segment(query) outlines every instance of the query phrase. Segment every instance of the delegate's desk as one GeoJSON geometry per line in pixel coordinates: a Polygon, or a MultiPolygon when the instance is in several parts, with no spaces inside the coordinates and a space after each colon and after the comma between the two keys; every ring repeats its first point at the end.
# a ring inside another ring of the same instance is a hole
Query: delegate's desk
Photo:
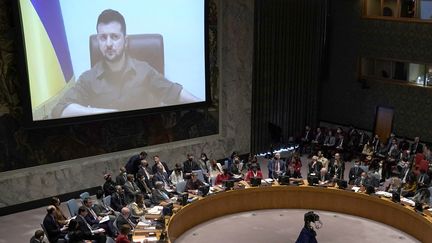
{"type": "Polygon", "coordinates": [[[185,206],[170,218],[167,231],[169,240],[173,242],[186,231],[206,221],[226,215],[242,212],[266,209],[311,209],[329,211],[358,216],[376,221],[392,226],[413,236],[422,242],[432,242],[432,223],[429,216],[426,217],[418,214],[412,209],[375,196],[370,196],[366,194],[336,189],[304,186],[274,186],[270,187],[259,187],[228,191],[208,196],[185,206]]]}

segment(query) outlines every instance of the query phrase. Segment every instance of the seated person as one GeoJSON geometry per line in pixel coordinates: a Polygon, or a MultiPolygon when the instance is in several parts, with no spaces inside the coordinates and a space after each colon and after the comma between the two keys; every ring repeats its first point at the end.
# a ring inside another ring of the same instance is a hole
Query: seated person
{"type": "Polygon", "coordinates": [[[56,222],[55,217],[55,210],[56,210],[55,206],[51,205],[47,207],[47,213],[43,221],[43,225],[45,228],[47,232],[47,237],[50,243],[51,242],[56,242],[60,239],[64,239],[64,238],[66,234],[66,229],[65,227],[61,228],[61,226],[56,222]]]}
{"type": "Polygon", "coordinates": [[[131,220],[136,222],[140,220],[138,219],[144,216],[145,216],[146,211],[146,207],[144,203],[144,198],[142,194],[137,194],[135,200],[130,206],[132,212],[131,213],[131,220]]]}
{"type": "Polygon", "coordinates": [[[363,191],[369,186],[376,188],[379,186],[379,181],[373,176],[373,172],[369,173],[365,172],[363,172],[359,178],[354,182],[355,185],[362,188],[361,191],[363,191]]]}
{"type": "Polygon", "coordinates": [[[113,210],[117,212],[120,212],[121,208],[127,205],[127,203],[125,197],[124,191],[121,185],[117,185],[116,188],[116,192],[112,194],[111,201],[111,205],[110,205],[113,210]]]}
{"type": "Polygon", "coordinates": [[[134,180],[134,175],[132,174],[128,174],[127,176],[127,180],[123,186],[125,194],[125,198],[129,204],[135,200],[135,196],[140,193],[141,193],[141,191],[137,185],[134,180]]]}
{"type": "Polygon", "coordinates": [[[169,177],[169,179],[173,185],[175,185],[180,182],[184,181],[183,171],[182,170],[182,166],[180,164],[176,163],[174,169],[169,177]]]}
{"type": "Polygon", "coordinates": [[[402,185],[401,179],[399,177],[399,171],[396,170],[392,172],[392,176],[388,179],[385,181],[383,186],[385,191],[393,193],[394,192],[398,192],[402,185]]]}
{"type": "Polygon", "coordinates": [[[261,178],[262,180],[263,176],[261,170],[259,170],[257,165],[255,164],[254,163],[251,167],[251,168],[247,173],[245,179],[245,181],[249,182],[250,180],[250,178],[261,178]]]}
{"type": "Polygon", "coordinates": [[[318,175],[322,167],[322,165],[318,160],[318,156],[312,156],[312,160],[310,162],[308,166],[309,166],[309,170],[308,174],[314,173],[314,174],[318,175]]]}
{"type": "Polygon", "coordinates": [[[164,187],[164,186],[163,182],[159,181],[158,181],[154,183],[155,187],[152,192],[152,196],[151,199],[153,204],[158,205],[164,206],[169,204],[173,202],[170,200],[171,196],[171,195],[164,187]]]}
{"type": "Polygon", "coordinates": [[[151,189],[146,182],[145,178],[143,174],[137,174],[136,184],[146,199],[150,198],[151,193],[151,189]]]}
{"type": "Polygon", "coordinates": [[[94,240],[98,243],[105,243],[106,241],[106,237],[103,230],[99,230],[95,232],[92,227],[87,222],[85,218],[88,214],[88,210],[85,206],[81,206],[78,210],[78,214],[75,218],[78,224],[78,229],[84,234],[86,238],[84,239],[89,240],[94,240]]]}
{"type": "Polygon", "coordinates": [[[328,169],[329,161],[324,155],[325,154],[321,151],[319,151],[317,152],[318,160],[322,165],[322,167],[328,169]]]}
{"type": "Polygon", "coordinates": [[[363,172],[363,170],[364,169],[360,168],[360,162],[361,161],[357,160],[354,162],[354,166],[350,169],[349,174],[349,184],[352,185],[353,185],[356,179],[360,177],[363,172]]]}
{"type": "Polygon", "coordinates": [[[216,159],[211,159],[209,162],[208,169],[209,177],[214,178],[215,178],[221,173],[223,173],[222,165],[215,160],[216,159]]]}
{"type": "Polygon", "coordinates": [[[216,178],[215,185],[221,185],[225,180],[229,180],[233,177],[232,176],[228,169],[224,166],[223,169],[223,173],[219,174],[216,178]]]}
{"type": "Polygon", "coordinates": [[[331,177],[330,174],[329,174],[327,169],[323,168],[321,168],[318,181],[319,185],[324,185],[324,186],[329,185],[333,184],[332,183],[331,177]]]}
{"type": "Polygon", "coordinates": [[[34,236],[32,236],[31,240],[30,238],[30,243],[43,243],[44,235],[44,231],[42,230],[36,230],[34,236]]]}
{"type": "Polygon", "coordinates": [[[76,219],[71,219],[69,224],[67,237],[69,240],[68,242],[72,243],[79,242],[84,242],[85,240],[89,240],[92,238],[92,234],[88,232],[89,231],[83,232],[84,231],[80,230],[80,226],[76,219]]]}
{"type": "Polygon", "coordinates": [[[186,191],[192,194],[198,194],[198,190],[200,187],[205,185],[203,182],[198,179],[198,175],[196,172],[192,172],[191,174],[191,178],[189,179],[188,180],[186,184],[185,191],[186,191]]]}
{"type": "Polygon", "coordinates": [[[91,227],[95,229],[99,228],[103,228],[108,235],[110,236],[114,236],[117,234],[116,233],[111,221],[99,222],[101,221],[103,217],[97,215],[93,209],[93,203],[91,198],[85,198],[83,201],[83,206],[87,209],[88,213],[83,217],[86,221],[91,227]]]}
{"type": "Polygon", "coordinates": [[[51,198],[51,203],[49,203],[55,207],[55,211],[54,213],[55,217],[54,217],[57,223],[62,226],[67,225],[69,222],[68,218],[65,215],[62,211],[60,207],[60,203],[61,205],[59,198],[55,197],[51,198]]]}
{"type": "Polygon", "coordinates": [[[101,190],[98,190],[96,194],[96,200],[92,207],[97,216],[100,217],[109,216],[112,221],[115,219],[115,211],[108,205],[106,205],[103,199],[103,193],[105,193],[101,190]]]}
{"type": "Polygon", "coordinates": [[[240,159],[238,155],[235,155],[234,158],[234,160],[230,167],[230,173],[236,176],[243,176],[243,164],[240,160],[240,159]]]}
{"type": "Polygon", "coordinates": [[[112,179],[111,174],[106,174],[104,175],[105,183],[103,185],[103,189],[105,196],[111,195],[115,192],[115,188],[116,184],[112,179]]]}
{"type": "Polygon", "coordinates": [[[115,223],[116,221],[116,226],[119,230],[123,225],[127,225],[132,229],[134,229],[136,226],[136,224],[132,222],[132,221],[130,218],[130,212],[129,208],[125,207],[124,206],[121,210],[121,212],[117,217],[115,223]]]}
{"type": "Polygon", "coordinates": [[[159,181],[163,182],[164,186],[164,187],[169,188],[171,184],[168,173],[164,170],[164,166],[160,163],[156,165],[156,172],[153,177],[153,184],[158,181],[159,181]]]}
{"type": "Polygon", "coordinates": [[[120,226],[120,233],[117,237],[116,239],[116,243],[129,243],[131,242],[128,237],[128,236],[131,231],[131,227],[127,224],[125,224],[120,226]]]}

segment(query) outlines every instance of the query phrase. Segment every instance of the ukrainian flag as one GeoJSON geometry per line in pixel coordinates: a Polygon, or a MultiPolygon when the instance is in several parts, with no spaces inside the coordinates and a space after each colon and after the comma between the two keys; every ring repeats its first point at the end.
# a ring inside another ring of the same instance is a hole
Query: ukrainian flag
{"type": "Polygon", "coordinates": [[[20,5],[25,36],[25,43],[28,72],[30,87],[32,110],[38,109],[55,96],[66,86],[66,83],[74,79],[74,75],[66,34],[60,5],[59,0],[20,0],[20,5]]]}

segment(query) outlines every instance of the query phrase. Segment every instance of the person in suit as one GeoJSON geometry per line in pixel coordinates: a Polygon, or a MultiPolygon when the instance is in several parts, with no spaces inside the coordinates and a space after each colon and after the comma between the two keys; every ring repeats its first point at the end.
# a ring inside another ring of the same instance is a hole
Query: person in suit
{"type": "Polygon", "coordinates": [[[146,211],[146,207],[144,203],[144,198],[142,194],[138,194],[136,197],[135,202],[134,202],[130,204],[131,214],[131,219],[135,224],[141,217],[145,216],[146,211]]]}
{"type": "Polygon", "coordinates": [[[124,206],[121,210],[121,214],[117,217],[115,223],[116,221],[116,226],[119,230],[120,229],[122,225],[127,225],[132,229],[134,229],[136,226],[136,224],[132,222],[132,221],[130,218],[130,212],[129,208],[125,207],[124,206]]]}
{"type": "Polygon", "coordinates": [[[421,169],[420,170],[420,174],[418,176],[417,185],[418,183],[418,188],[429,187],[430,182],[430,178],[428,174],[427,174],[425,169],[423,168],[421,169]]]}
{"type": "Polygon", "coordinates": [[[313,222],[316,229],[317,229],[321,228],[322,224],[320,220],[319,221],[319,216],[312,211],[308,211],[304,216],[304,226],[297,239],[295,243],[317,243],[316,237],[316,233],[313,226],[312,225],[313,222]]]}
{"type": "Polygon", "coordinates": [[[149,165],[147,160],[145,159],[141,161],[141,165],[139,169],[138,174],[143,176],[144,178],[145,184],[146,182],[147,187],[152,188],[153,188],[152,178],[153,176],[153,172],[149,165]]]}
{"type": "Polygon", "coordinates": [[[55,210],[56,210],[55,206],[51,205],[47,207],[47,214],[44,219],[43,221],[43,225],[47,233],[47,237],[50,242],[56,242],[60,239],[64,239],[64,238],[66,234],[66,228],[61,226],[56,220],[55,217],[55,210]]]}
{"type": "Polygon", "coordinates": [[[104,193],[106,196],[111,195],[115,192],[115,188],[116,184],[112,179],[111,174],[108,173],[104,175],[104,177],[105,181],[103,185],[103,189],[104,193]]]}
{"type": "Polygon", "coordinates": [[[100,217],[109,216],[112,221],[115,219],[115,211],[109,206],[111,205],[106,205],[104,200],[103,199],[103,192],[102,190],[98,190],[96,194],[96,200],[95,202],[92,206],[93,211],[95,212],[98,217],[100,217]]]}
{"type": "Polygon", "coordinates": [[[411,155],[414,155],[418,153],[423,153],[423,146],[420,142],[420,138],[419,137],[415,137],[413,142],[410,147],[410,151],[411,155]]]}
{"type": "Polygon", "coordinates": [[[318,156],[312,156],[312,158],[308,166],[309,166],[309,174],[313,173],[317,175],[318,175],[320,171],[323,166],[322,166],[321,162],[318,161],[318,156]]]}
{"type": "Polygon", "coordinates": [[[190,179],[192,171],[197,170],[201,170],[200,166],[198,164],[194,159],[194,158],[193,154],[189,153],[187,155],[187,160],[183,162],[183,171],[184,179],[190,179]]]}
{"type": "Polygon", "coordinates": [[[153,174],[156,174],[158,169],[157,170],[158,166],[158,165],[162,165],[163,167],[163,171],[169,175],[171,171],[170,171],[168,166],[165,162],[161,161],[159,155],[154,155],[153,158],[154,162],[154,166],[153,164],[152,169],[153,174]]]}
{"type": "Polygon", "coordinates": [[[305,148],[310,145],[311,141],[312,141],[313,135],[311,129],[309,125],[307,125],[306,124],[305,129],[300,139],[299,140],[299,153],[302,154],[305,152],[305,148]]]}
{"type": "Polygon", "coordinates": [[[68,235],[68,243],[85,243],[83,242],[87,239],[89,239],[93,236],[87,232],[85,233],[80,230],[80,226],[76,219],[71,219],[70,224],[69,222],[68,232],[67,237],[68,235]]]}
{"type": "Polygon", "coordinates": [[[60,224],[58,224],[55,218],[55,210],[56,210],[55,206],[51,205],[47,207],[47,213],[43,221],[43,225],[47,233],[47,237],[50,242],[54,242],[55,243],[60,239],[64,239],[64,238],[66,234],[66,228],[64,227],[62,228],[60,224]]]}
{"type": "Polygon", "coordinates": [[[242,176],[243,168],[244,170],[243,162],[241,162],[239,156],[235,156],[234,159],[233,163],[231,165],[230,170],[231,174],[239,176],[242,176]]]}
{"type": "Polygon", "coordinates": [[[151,195],[151,188],[149,187],[148,186],[145,180],[144,175],[140,174],[137,174],[136,184],[144,196],[147,198],[150,193],[151,195]]]}
{"type": "Polygon", "coordinates": [[[83,201],[83,206],[87,207],[88,212],[86,216],[84,217],[87,223],[93,228],[103,228],[108,235],[112,237],[115,237],[116,233],[111,221],[99,222],[101,221],[103,217],[102,216],[98,216],[94,210],[93,209],[93,202],[91,198],[85,198],[83,201]]]}
{"type": "Polygon", "coordinates": [[[164,182],[163,183],[165,188],[171,186],[171,182],[170,182],[168,173],[164,170],[164,168],[162,164],[158,164],[157,167],[157,171],[153,176],[153,184],[158,181],[164,182]]]}
{"type": "Polygon", "coordinates": [[[86,217],[89,213],[89,212],[85,206],[81,206],[78,210],[78,214],[75,219],[77,221],[78,225],[78,230],[80,230],[85,237],[84,239],[87,240],[94,240],[98,243],[105,243],[106,241],[106,237],[104,233],[104,230],[100,230],[96,232],[93,229],[91,225],[87,222],[86,217]]]}
{"type": "Polygon", "coordinates": [[[36,230],[34,236],[31,237],[30,242],[31,243],[43,243],[44,235],[44,231],[42,230],[36,230]]]}
{"type": "Polygon", "coordinates": [[[277,179],[280,175],[284,174],[286,170],[286,163],[281,158],[280,153],[275,153],[274,157],[268,163],[268,167],[267,165],[268,171],[268,177],[273,179],[277,179]]]}
{"type": "Polygon", "coordinates": [[[141,193],[141,192],[134,180],[134,175],[132,174],[128,174],[127,176],[127,180],[123,186],[123,188],[125,192],[125,197],[127,201],[127,203],[130,203],[134,201],[137,194],[141,193]]]}
{"type": "Polygon", "coordinates": [[[116,188],[116,192],[112,194],[111,201],[111,208],[118,212],[120,212],[121,208],[122,208],[127,205],[123,188],[119,185],[117,185],[116,188]]]}
{"type": "Polygon", "coordinates": [[[130,158],[129,159],[126,164],[125,167],[127,174],[131,174],[135,176],[138,173],[140,165],[141,165],[141,161],[147,157],[147,153],[144,151],[143,151],[138,154],[135,155],[130,158]]]}
{"type": "Polygon", "coordinates": [[[171,203],[170,197],[171,195],[169,192],[164,189],[164,185],[163,182],[159,181],[158,181],[156,182],[155,183],[155,187],[152,192],[152,197],[151,199],[154,204],[163,206],[168,204],[171,203]]]}
{"type": "Polygon", "coordinates": [[[336,153],[333,160],[331,161],[330,165],[330,169],[329,171],[332,178],[339,180],[343,180],[344,177],[345,165],[344,161],[341,158],[340,154],[338,153],[336,153]]]}
{"type": "Polygon", "coordinates": [[[127,173],[125,168],[121,166],[119,175],[117,175],[116,180],[116,184],[119,185],[123,186],[126,183],[127,179],[127,173]]]}
{"type": "Polygon", "coordinates": [[[360,162],[361,161],[357,160],[354,162],[354,166],[350,169],[349,174],[349,184],[353,185],[357,178],[359,178],[363,172],[363,170],[360,166],[360,162]]]}

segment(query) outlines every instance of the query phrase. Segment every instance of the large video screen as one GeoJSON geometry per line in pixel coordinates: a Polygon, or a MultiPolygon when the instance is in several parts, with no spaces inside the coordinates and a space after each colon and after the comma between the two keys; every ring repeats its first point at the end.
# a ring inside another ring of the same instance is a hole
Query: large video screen
{"type": "Polygon", "coordinates": [[[206,101],[205,0],[41,0],[20,0],[19,8],[24,42],[32,117],[33,121],[49,120],[146,109],[197,103],[206,101]]]}

